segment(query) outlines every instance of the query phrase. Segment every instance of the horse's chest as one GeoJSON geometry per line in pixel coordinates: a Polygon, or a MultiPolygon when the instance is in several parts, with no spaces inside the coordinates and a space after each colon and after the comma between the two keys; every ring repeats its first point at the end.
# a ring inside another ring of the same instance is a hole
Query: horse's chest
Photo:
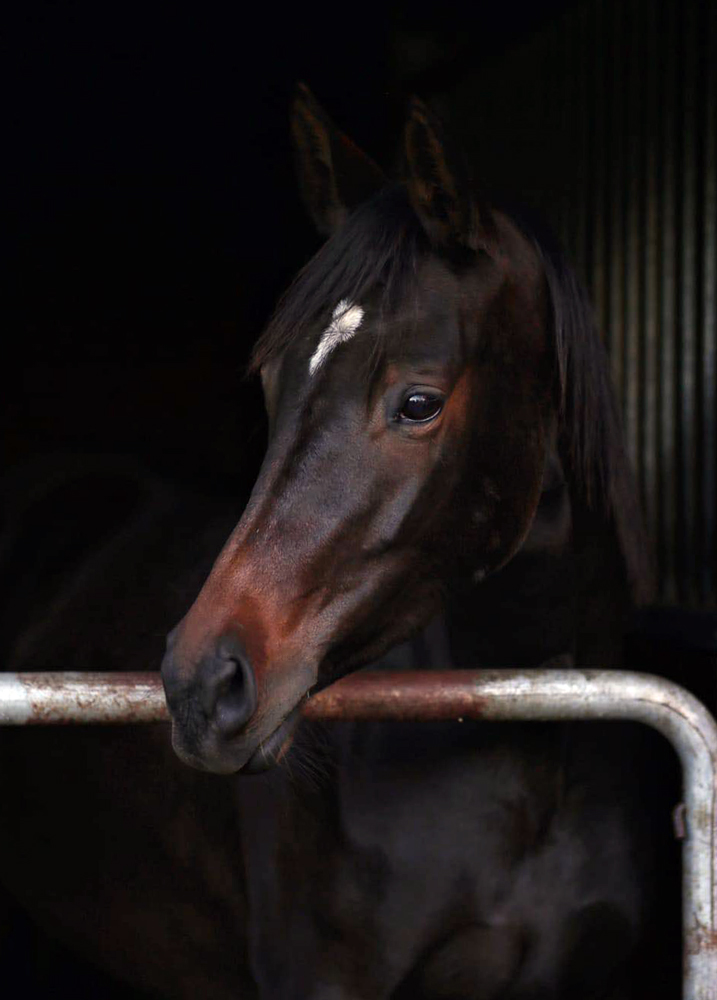
{"type": "MultiPolygon", "coordinates": [[[[595,938],[595,922],[628,943],[635,918],[635,892],[619,812],[584,826],[580,809],[564,796],[560,737],[532,729],[524,741],[511,739],[512,753],[505,754],[502,738],[471,746],[470,734],[456,741],[448,753],[433,753],[442,738],[439,728],[392,726],[389,744],[377,728],[370,753],[367,747],[339,772],[330,807],[308,819],[303,807],[292,821],[292,837],[278,836],[279,885],[274,886],[271,907],[262,895],[265,932],[260,952],[275,970],[279,927],[286,947],[285,986],[274,981],[266,996],[361,998],[482,1000],[528,995],[531,988],[554,988],[587,934],[595,938]]],[[[287,829],[285,814],[278,829],[287,829]]]]}

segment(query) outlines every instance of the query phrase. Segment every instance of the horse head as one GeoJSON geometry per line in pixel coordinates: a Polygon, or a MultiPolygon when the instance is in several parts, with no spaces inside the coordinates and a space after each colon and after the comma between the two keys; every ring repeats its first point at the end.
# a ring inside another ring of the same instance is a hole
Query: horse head
{"type": "Polygon", "coordinates": [[[506,564],[526,541],[549,476],[564,478],[555,447],[561,403],[560,361],[552,335],[551,300],[543,261],[533,242],[508,215],[491,208],[471,191],[438,123],[420,101],[412,103],[404,135],[405,170],[401,182],[387,183],[379,169],[335,128],[307,90],[294,102],[293,125],[302,193],[319,231],[329,238],[289,288],[255,351],[254,366],[261,374],[269,420],[269,448],[249,502],[191,609],[170,637],[163,672],[177,753],[190,764],[217,772],[258,771],[282,756],[297,722],[301,703],[312,691],[376,659],[427,622],[451,587],[475,586],[506,564]]]}

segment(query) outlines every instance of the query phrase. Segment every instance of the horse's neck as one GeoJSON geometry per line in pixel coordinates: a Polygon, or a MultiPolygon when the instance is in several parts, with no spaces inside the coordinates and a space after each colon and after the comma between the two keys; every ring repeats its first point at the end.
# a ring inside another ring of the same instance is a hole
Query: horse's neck
{"type": "Polygon", "coordinates": [[[452,595],[446,608],[446,620],[453,665],[460,667],[500,666],[533,667],[567,655],[579,666],[618,666],[621,661],[622,637],[629,599],[622,559],[613,527],[571,500],[567,486],[545,491],[530,533],[520,552],[503,569],[468,592],[464,590],[452,595]]]}

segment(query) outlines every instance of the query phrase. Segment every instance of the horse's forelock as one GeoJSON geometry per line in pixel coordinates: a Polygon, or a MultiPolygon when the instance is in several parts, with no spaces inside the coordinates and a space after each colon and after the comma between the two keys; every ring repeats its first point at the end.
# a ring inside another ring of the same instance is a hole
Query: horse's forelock
{"type": "Polygon", "coordinates": [[[363,303],[369,294],[381,289],[380,308],[387,314],[392,313],[411,292],[420,260],[428,253],[428,242],[402,185],[390,185],[354,212],[345,225],[334,234],[298,274],[280,301],[266,330],[257,343],[250,364],[250,371],[255,372],[274,356],[305,336],[307,328],[328,316],[340,301],[363,303]]]}

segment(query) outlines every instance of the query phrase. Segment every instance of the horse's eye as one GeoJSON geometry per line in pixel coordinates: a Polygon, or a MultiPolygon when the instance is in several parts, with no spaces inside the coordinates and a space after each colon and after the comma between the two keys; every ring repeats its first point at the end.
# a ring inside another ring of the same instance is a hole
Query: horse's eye
{"type": "Polygon", "coordinates": [[[443,405],[443,400],[437,396],[421,392],[413,392],[404,402],[397,415],[398,420],[413,422],[425,422],[434,418],[441,412],[443,405]]]}

